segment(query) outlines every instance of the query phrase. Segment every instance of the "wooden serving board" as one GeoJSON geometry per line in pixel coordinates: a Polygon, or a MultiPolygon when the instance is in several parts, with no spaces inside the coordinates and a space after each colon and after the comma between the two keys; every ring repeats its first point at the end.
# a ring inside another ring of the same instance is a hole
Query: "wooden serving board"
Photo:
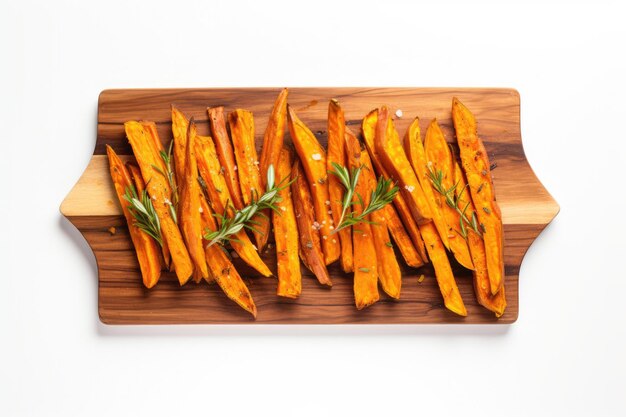
{"type": "MultiPolygon", "coordinates": [[[[423,133],[432,118],[438,119],[449,142],[455,144],[450,112],[452,96],[457,96],[477,116],[479,133],[484,141],[492,163],[498,163],[493,175],[505,229],[505,249],[507,310],[500,320],[476,303],[470,272],[453,263],[458,284],[468,311],[467,318],[459,317],[445,309],[431,265],[415,270],[404,265],[401,300],[393,300],[381,292],[380,302],[360,312],[354,306],[352,276],[343,273],[336,264],[329,267],[333,282],[332,289],[322,288],[312,274],[303,267],[303,290],[299,299],[292,300],[276,297],[276,279],[262,277],[241,262],[234,263],[249,286],[258,308],[256,321],[224,295],[217,285],[190,283],[181,288],[174,274],[164,272],[156,287],[149,290],[143,286],[133,247],[109,175],[105,145],[111,145],[119,155],[133,155],[122,126],[125,121],[133,119],[156,121],[162,142],[167,143],[171,140],[170,104],[175,104],[186,114],[195,118],[200,134],[208,134],[207,106],[225,105],[226,111],[244,107],[254,112],[258,152],[271,108],[280,88],[242,88],[238,89],[161,89],[105,90],[99,96],[97,136],[93,157],[82,176],[61,205],[61,212],[80,230],[95,254],[99,277],[99,316],[102,322],[109,324],[238,323],[511,323],[518,318],[518,275],[524,254],[533,241],[558,212],[560,208],[536,177],[525,157],[520,134],[520,100],[518,92],[511,89],[396,88],[290,88],[289,102],[325,146],[327,138],[327,111],[329,98],[339,99],[346,114],[347,124],[359,132],[362,117],[373,108],[387,103],[393,115],[400,108],[403,118],[396,118],[396,126],[402,136],[415,115],[420,117],[423,133]],[[421,274],[426,275],[422,283],[417,282],[421,274]]],[[[263,260],[275,272],[275,252],[262,253],[263,260]]]]}

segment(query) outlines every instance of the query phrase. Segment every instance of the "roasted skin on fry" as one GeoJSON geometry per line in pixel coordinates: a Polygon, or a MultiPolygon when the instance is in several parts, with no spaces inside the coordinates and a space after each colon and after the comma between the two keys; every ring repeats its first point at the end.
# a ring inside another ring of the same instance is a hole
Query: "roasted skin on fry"
{"type": "Polygon", "coordinates": [[[138,163],[147,186],[147,191],[151,198],[161,226],[162,239],[167,242],[170,252],[174,269],[181,285],[185,284],[191,276],[193,269],[193,265],[179,229],[171,214],[171,190],[167,179],[154,167],[159,167],[161,157],[154,152],[154,142],[159,139],[151,136],[156,135],[156,130],[146,129],[141,123],[134,121],[127,121],[125,125],[126,134],[138,163]]]}
{"type": "Polygon", "coordinates": [[[321,246],[319,231],[313,228],[314,222],[314,211],[312,199],[309,186],[300,163],[297,159],[293,166],[291,176],[293,182],[291,186],[291,193],[298,230],[300,244],[299,249],[300,258],[305,265],[316,277],[321,284],[331,286],[332,284],[323,257],[321,246]]]}
{"type": "Polygon", "coordinates": [[[429,222],[432,217],[430,207],[416,175],[407,158],[392,120],[389,116],[387,106],[382,106],[379,110],[375,136],[374,145],[376,152],[387,172],[397,181],[401,191],[402,192],[417,223],[421,224],[429,222]]]}
{"type": "MultiPolygon", "coordinates": [[[[428,165],[433,172],[441,172],[442,178],[441,183],[446,190],[450,190],[454,185],[454,175],[453,156],[436,119],[433,119],[427,130],[424,148],[426,155],[428,165]]],[[[434,196],[438,201],[437,205],[434,210],[440,209],[446,224],[446,231],[450,249],[459,263],[466,268],[472,270],[474,266],[469,252],[469,248],[466,241],[462,235],[462,229],[460,223],[461,217],[455,208],[451,207],[447,204],[444,196],[437,192],[434,196]]],[[[429,179],[429,184],[423,184],[423,189],[433,186],[429,179]]]]}
{"type": "Polygon", "coordinates": [[[200,199],[202,192],[198,179],[198,172],[195,153],[195,142],[197,134],[195,123],[192,120],[188,127],[184,175],[180,187],[179,221],[184,240],[194,265],[194,281],[199,282],[201,278],[208,278],[208,270],[206,262],[202,239],[201,214],[202,209],[200,203],[200,199]]]}
{"type": "Polygon", "coordinates": [[[175,172],[176,182],[182,186],[182,182],[184,181],[185,171],[185,164],[187,144],[187,136],[189,125],[189,121],[183,113],[173,105],[171,107],[172,129],[174,143],[173,146],[173,152],[175,172]]]}
{"type": "Polygon", "coordinates": [[[429,177],[429,173],[426,154],[421,137],[421,130],[419,124],[419,119],[415,118],[407,130],[404,137],[403,143],[406,154],[417,176],[429,204],[431,208],[432,218],[442,241],[445,247],[449,249],[448,230],[444,217],[441,211],[440,205],[441,201],[436,196],[436,192],[432,187],[429,177]]]}
{"type": "MultiPolygon", "coordinates": [[[[276,100],[272,109],[264,135],[263,143],[260,162],[260,174],[263,191],[266,187],[267,172],[270,165],[277,167],[280,154],[283,147],[284,139],[284,134],[287,122],[287,106],[288,88],[281,91],[276,100]]],[[[270,210],[264,210],[262,216],[255,216],[254,219],[257,223],[256,228],[259,230],[260,240],[257,244],[260,252],[266,246],[270,231],[270,210]]]]}
{"type": "MultiPolygon", "coordinates": [[[[232,210],[225,212],[231,200],[230,195],[221,167],[212,138],[199,135],[196,138],[196,157],[200,175],[206,185],[206,192],[214,211],[222,215],[232,215],[232,210]]],[[[255,269],[264,276],[269,277],[272,273],[262,260],[247,234],[242,230],[236,233],[230,243],[233,248],[243,261],[255,269]]]]}
{"type": "Polygon", "coordinates": [[[228,119],[238,170],[239,182],[243,198],[245,205],[249,205],[255,196],[262,194],[264,190],[261,181],[258,164],[259,163],[255,146],[254,133],[254,121],[252,112],[246,110],[238,109],[228,114],[228,119]]]}
{"type": "MultiPolygon", "coordinates": [[[[292,200],[290,187],[285,187],[278,192],[281,200],[277,205],[279,210],[272,212],[277,259],[277,268],[278,284],[277,295],[289,298],[297,298],[301,292],[301,276],[299,256],[299,245],[297,224],[292,200]]],[[[292,157],[290,150],[284,149],[281,153],[276,171],[276,177],[279,183],[291,176],[292,157]]]]}
{"type": "Polygon", "coordinates": [[[214,141],[218,157],[222,167],[225,171],[225,179],[230,195],[232,204],[237,210],[241,210],[245,205],[241,192],[239,181],[239,177],[237,173],[237,166],[231,142],[226,129],[226,123],[224,115],[224,108],[221,106],[217,107],[212,107],[207,109],[212,137],[214,141]]]}
{"type": "MultiPolygon", "coordinates": [[[[485,247],[482,238],[471,229],[468,232],[468,243],[474,266],[473,279],[474,288],[478,303],[487,309],[495,313],[496,317],[502,317],[506,308],[506,302],[505,289],[504,284],[495,296],[491,292],[489,278],[487,270],[485,247]]],[[[455,191],[460,204],[464,207],[469,203],[467,211],[471,218],[471,213],[475,211],[475,207],[471,201],[470,195],[466,188],[466,182],[460,165],[455,161],[454,166],[455,181],[458,185],[455,191]]]]}
{"type": "MultiPolygon", "coordinates": [[[[397,261],[387,226],[387,220],[382,209],[370,214],[371,219],[374,223],[370,225],[376,252],[378,272],[378,277],[381,283],[383,290],[392,298],[399,299],[401,287],[401,274],[400,267],[397,261]]],[[[370,195],[376,187],[376,179],[370,159],[366,150],[362,150],[360,162],[364,165],[360,176],[360,180],[367,184],[367,194],[370,195]]]]}
{"type": "MultiPolygon", "coordinates": [[[[334,171],[333,162],[341,166],[345,166],[345,119],[344,113],[337,100],[333,99],[329,102],[328,117],[327,172],[334,171]]],[[[340,262],[344,272],[353,272],[353,257],[351,228],[348,227],[340,230],[337,234],[339,238],[341,249],[340,262]]],[[[330,199],[330,208],[332,212],[333,219],[340,219],[343,208],[342,203],[344,195],[344,190],[342,185],[337,177],[333,175],[328,175],[328,183],[330,199]]]]}
{"type": "Polygon", "coordinates": [[[476,120],[473,114],[455,96],[452,103],[452,116],[458,142],[462,164],[469,186],[471,197],[476,209],[476,214],[482,228],[487,261],[487,267],[492,295],[496,294],[502,288],[504,280],[503,235],[503,229],[501,212],[496,200],[488,156],[482,141],[478,136],[476,120]]]}
{"type": "MultiPolygon", "coordinates": [[[[362,222],[352,227],[354,258],[354,289],[355,303],[358,311],[375,303],[379,300],[378,283],[378,266],[377,255],[370,223],[362,222]]],[[[361,148],[357,138],[350,130],[346,128],[345,134],[347,161],[350,169],[356,169],[361,166],[361,148]]],[[[361,195],[365,206],[369,203],[371,195],[367,181],[358,181],[355,192],[353,210],[356,215],[362,214],[363,208],[357,200],[356,194],[361,195]]],[[[365,220],[371,221],[370,215],[365,220]]]]}
{"type": "MultiPolygon", "coordinates": [[[[210,273],[210,279],[206,281],[215,280],[225,294],[255,318],[257,314],[257,308],[247,287],[222,248],[217,245],[213,245],[205,247],[205,254],[210,273]]],[[[201,214],[202,228],[211,231],[215,231],[217,227],[216,221],[208,204],[204,198],[200,198],[200,202],[203,210],[201,214]]]]}
{"type": "MultiPolygon", "coordinates": [[[[155,123],[151,122],[141,121],[143,127],[147,132],[149,140],[150,139],[148,143],[152,148],[153,153],[158,156],[158,162],[157,166],[162,173],[167,173],[167,168],[165,162],[161,156],[164,151],[163,146],[158,135],[155,123]]],[[[165,266],[167,268],[171,271],[173,270],[173,265],[171,261],[171,256],[167,241],[163,239],[162,244],[162,253],[165,266]]],[[[141,183],[141,190],[145,189],[145,183],[141,175],[141,170],[136,178],[135,185],[138,189],[138,193],[142,191],[139,190],[139,183],[141,183]]],[[[131,176],[133,176],[133,172],[131,169],[131,176]]]]}
{"type": "Polygon", "coordinates": [[[129,204],[124,198],[127,189],[133,186],[129,172],[113,149],[107,145],[107,153],[109,161],[110,171],[116,193],[128,225],[129,233],[135,249],[141,272],[144,285],[148,288],[152,288],[158,282],[161,272],[160,251],[157,243],[154,239],[134,225],[135,219],[128,209],[129,204]]]}
{"type": "MultiPolygon", "coordinates": [[[[255,146],[254,125],[253,114],[246,110],[238,109],[228,114],[228,120],[238,168],[239,182],[245,206],[251,204],[253,200],[257,199],[264,193],[264,188],[261,182],[259,167],[259,162],[255,146]]],[[[258,249],[264,243],[262,231],[253,232],[258,249]]]]}
{"type": "MultiPolygon", "coordinates": [[[[427,262],[428,262],[425,246],[416,222],[403,195],[399,192],[394,200],[395,211],[390,205],[386,215],[390,230],[405,260],[409,266],[418,267],[427,262]],[[397,234],[401,229],[405,229],[413,245],[413,249],[407,246],[405,242],[404,236],[397,234]],[[416,250],[422,261],[416,262],[413,254],[416,250]]],[[[378,111],[375,109],[366,115],[362,122],[362,131],[365,143],[367,149],[376,172],[386,178],[391,178],[381,162],[376,152],[374,145],[375,132],[378,118],[378,111]]]]}
{"type": "Polygon", "coordinates": [[[339,240],[331,234],[333,221],[329,208],[326,202],[330,202],[330,198],[328,186],[328,176],[326,158],[326,153],[324,149],[310,130],[298,117],[293,109],[288,106],[288,123],[291,136],[294,146],[299,157],[311,188],[315,208],[316,220],[321,226],[320,231],[322,238],[322,247],[326,266],[339,259],[341,249],[339,240]]]}
{"type": "Polygon", "coordinates": [[[446,307],[451,311],[461,316],[467,316],[467,312],[453,274],[449,260],[448,261],[446,250],[433,223],[431,222],[419,226],[432,264],[435,271],[435,275],[446,307]]]}
{"type": "MultiPolygon", "coordinates": [[[[126,167],[130,175],[132,182],[136,189],[138,195],[141,196],[145,189],[145,184],[141,175],[141,172],[138,166],[127,161],[126,167]]],[[[163,265],[168,269],[170,264],[171,259],[168,247],[166,241],[162,240],[161,250],[163,265]]]]}

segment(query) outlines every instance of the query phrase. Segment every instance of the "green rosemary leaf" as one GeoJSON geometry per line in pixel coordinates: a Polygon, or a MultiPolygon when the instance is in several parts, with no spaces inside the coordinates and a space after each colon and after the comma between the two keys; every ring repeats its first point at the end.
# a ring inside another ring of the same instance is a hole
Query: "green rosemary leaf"
{"type": "Polygon", "coordinates": [[[366,205],[361,195],[355,191],[363,166],[349,170],[345,167],[333,162],[333,169],[330,173],[337,176],[345,189],[345,193],[342,202],[342,213],[337,223],[337,227],[330,233],[333,234],[347,227],[353,226],[361,222],[372,224],[376,223],[365,219],[369,214],[381,209],[386,205],[392,202],[400,189],[394,184],[392,187],[392,181],[381,176],[378,180],[376,187],[372,192],[369,204],[366,205]],[[360,204],[362,210],[360,214],[356,215],[352,212],[348,213],[349,207],[355,204],[354,198],[356,197],[356,204],[360,204]]]}
{"type": "Polygon", "coordinates": [[[267,172],[267,183],[266,192],[258,198],[258,194],[253,193],[251,203],[240,210],[236,210],[229,201],[226,205],[225,213],[217,215],[220,220],[220,227],[217,231],[212,231],[205,230],[204,238],[209,241],[208,246],[218,243],[222,244],[224,241],[235,240],[231,237],[245,228],[260,233],[254,226],[260,224],[253,219],[254,216],[259,215],[266,217],[261,211],[268,209],[280,213],[277,205],[281,200],[279,192],[285,189],[291,185],[295,179],[291,179],[288,177],[281,179],[277,185],[275,182],[275,173],[273,165],[270,165],[267,172]]]}
{"type": "Polygon", "coordinates": [[[434,190],[443,196],[447,205],[457,211],[460,217],[459,224],[461,229],[460,234],[467,240],[467,229],[468,227],[477,234],[482,237],[482,234],[477,223],[475,212],[472,211],[472,214],[469,218],[466,212],[470,204],[469,198],[463,209],[460,206],[461,198],[467,187],[467,183],[460,191],[458,197],[454,194],[459,183],[458,182],[448,189],[446,189],[443,183],[444,176],[441,170],[433,168],[433,165],[430,161],[427,165],[428,171],[428,176],[434,190]]]}
{"type": "Polygon", "coordinates": [[[138,196],[134,186],[126,187],[124,198],[130,205],[128,207],[129,211],[136,221],[132,224],[150,236],[162,246],[163,244],[159,220],[151,200],[146,190],[142,191],[141,196],[138,196]]]}

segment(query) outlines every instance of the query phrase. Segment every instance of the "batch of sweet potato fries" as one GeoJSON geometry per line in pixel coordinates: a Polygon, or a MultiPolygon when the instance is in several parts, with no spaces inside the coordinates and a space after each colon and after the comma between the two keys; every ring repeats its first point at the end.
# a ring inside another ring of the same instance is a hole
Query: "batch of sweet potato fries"
{"type": "Polygon", "coordinates": [[[473,273],[477,302],[500,317],[506,308],[504,284],[503,226],[495,195],[487,152],[478,136],[475,116],[455,97],[452,101],[452,115],[460,156],[460,164],[435,119],[430,122],[423,141],[418,119],[414,118],[402,140],[385,105],[364,116],[359,137],[347,127],[339,101],[331,99],[328,109],[328,145],[325,149],[288,103],[288,89],[282,90],[274,104],[265,130],[260,159],[256,152],[253,113],[239,108],[225,115],[223,107],[208,107],[211,136],[198,135],[195,123],[172,104],[172,142],[165,148],[152,121],[126,121],[125,130],[136,160],[125,163],[107,146],[111,176],[132,238],[145,286],[150,288],[157,284],[163,268],[174,272],[182,286],[190,280],[216,282],[228,297],[256,317],[257,311],[251,293],[233,265],[231,257],[237,256],[265,277],[274,275],[259,255],[273,236],[277,261],[277,296],[297,298],[302,289],[300,261],[313,273],[321,285],[332,286],[327,266],[337,261],[345,273],[354,273],[354,297],[357,310],[367,307],[379,301],[379,287],[392,298],[400,299],[402,278],[394,245],[408,266],[416,269],[431,261],[446,308],[461,316],[468,315],[454,277],[448,254],[473,273]]]}

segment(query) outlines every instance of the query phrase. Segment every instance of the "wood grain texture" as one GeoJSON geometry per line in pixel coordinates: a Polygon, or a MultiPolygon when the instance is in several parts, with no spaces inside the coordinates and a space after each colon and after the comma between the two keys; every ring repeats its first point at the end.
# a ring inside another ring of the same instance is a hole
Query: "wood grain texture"
{"type": "MultiPolygon", "coordinates": [[[[325,146],[327,137],[326,130],[327,105],[330,98],[339,99],[345,111],[347,124],[358,131],[363,116],[372,108],[387,104],[393,114],[399,108],[405,115],[394,122],[402,136],[414,116],[419,116],[423,132],[432,118],[437,118],[448,141],[455,146],[450,110],[452,97],[456,96],[474,112],[479,124],[478,128],[492,162],[497,164],[493,177],[505,227],[505,259],[508,308],[500,320],[476,303],[470,272],[452,263],[459,287],[468,311],[468,318],[458,317],[445,309],[430,265],[416,270],[403,265],[403,282],[401,298],[398,302],[382,294],[379,303],[359,312],[354,306],[351,275],[344,274],[336,262],[328,268],[334,283],[332,289],[322,288],[311,273],[302,266],[303,288],[300,299],[288,300],[276,296],[276,279],[262,277],[241,262],[234,263],[248,284],[258,308],[258,317],[256,321],[227,298],[216,285],[191,283],[181,288],[174,274],[164,273],[157,286],[150,290],[143,287],[136,258],[120,208],[112,189],[105,153],[105,145],[110,145],[121,155],[132,155],[124,133],[123,123],[131,118],[155,121],[162,140],[167,143],[171,139],[170,104],[175,104],[186,114],[195,118],[200,134],[209,134],[207,106],[225,105],[227,112],[237,108],[246,108],[254,113],[257,148],[259,149],[272,104],[280,89],[275,88],[243,89],[181,89],[107,90],[102,92],[99,99],[97,138],[93,158],[81,178],[61,205],[61,211],[81,232],[94,252],[98,264],[99,284],[99,317],[106,324],[238,323],[513,323],[519,315],[518,274],[524,254],[533,241],[558,212],[559,207],[535,176],[524,155],[520,131],[520,105],[518,92],[510,89],[396,88],[295,88],[290,90],[289,102],[325,146]],[[417,282],[421,273],[427,277],[421,284],[417,282]],[[116,228],[115,235],[108,232],[111,226],[116,228]]],[[[261,254],[268,266],[275,272],[275,254],[271,251],[261,254]]]]}

